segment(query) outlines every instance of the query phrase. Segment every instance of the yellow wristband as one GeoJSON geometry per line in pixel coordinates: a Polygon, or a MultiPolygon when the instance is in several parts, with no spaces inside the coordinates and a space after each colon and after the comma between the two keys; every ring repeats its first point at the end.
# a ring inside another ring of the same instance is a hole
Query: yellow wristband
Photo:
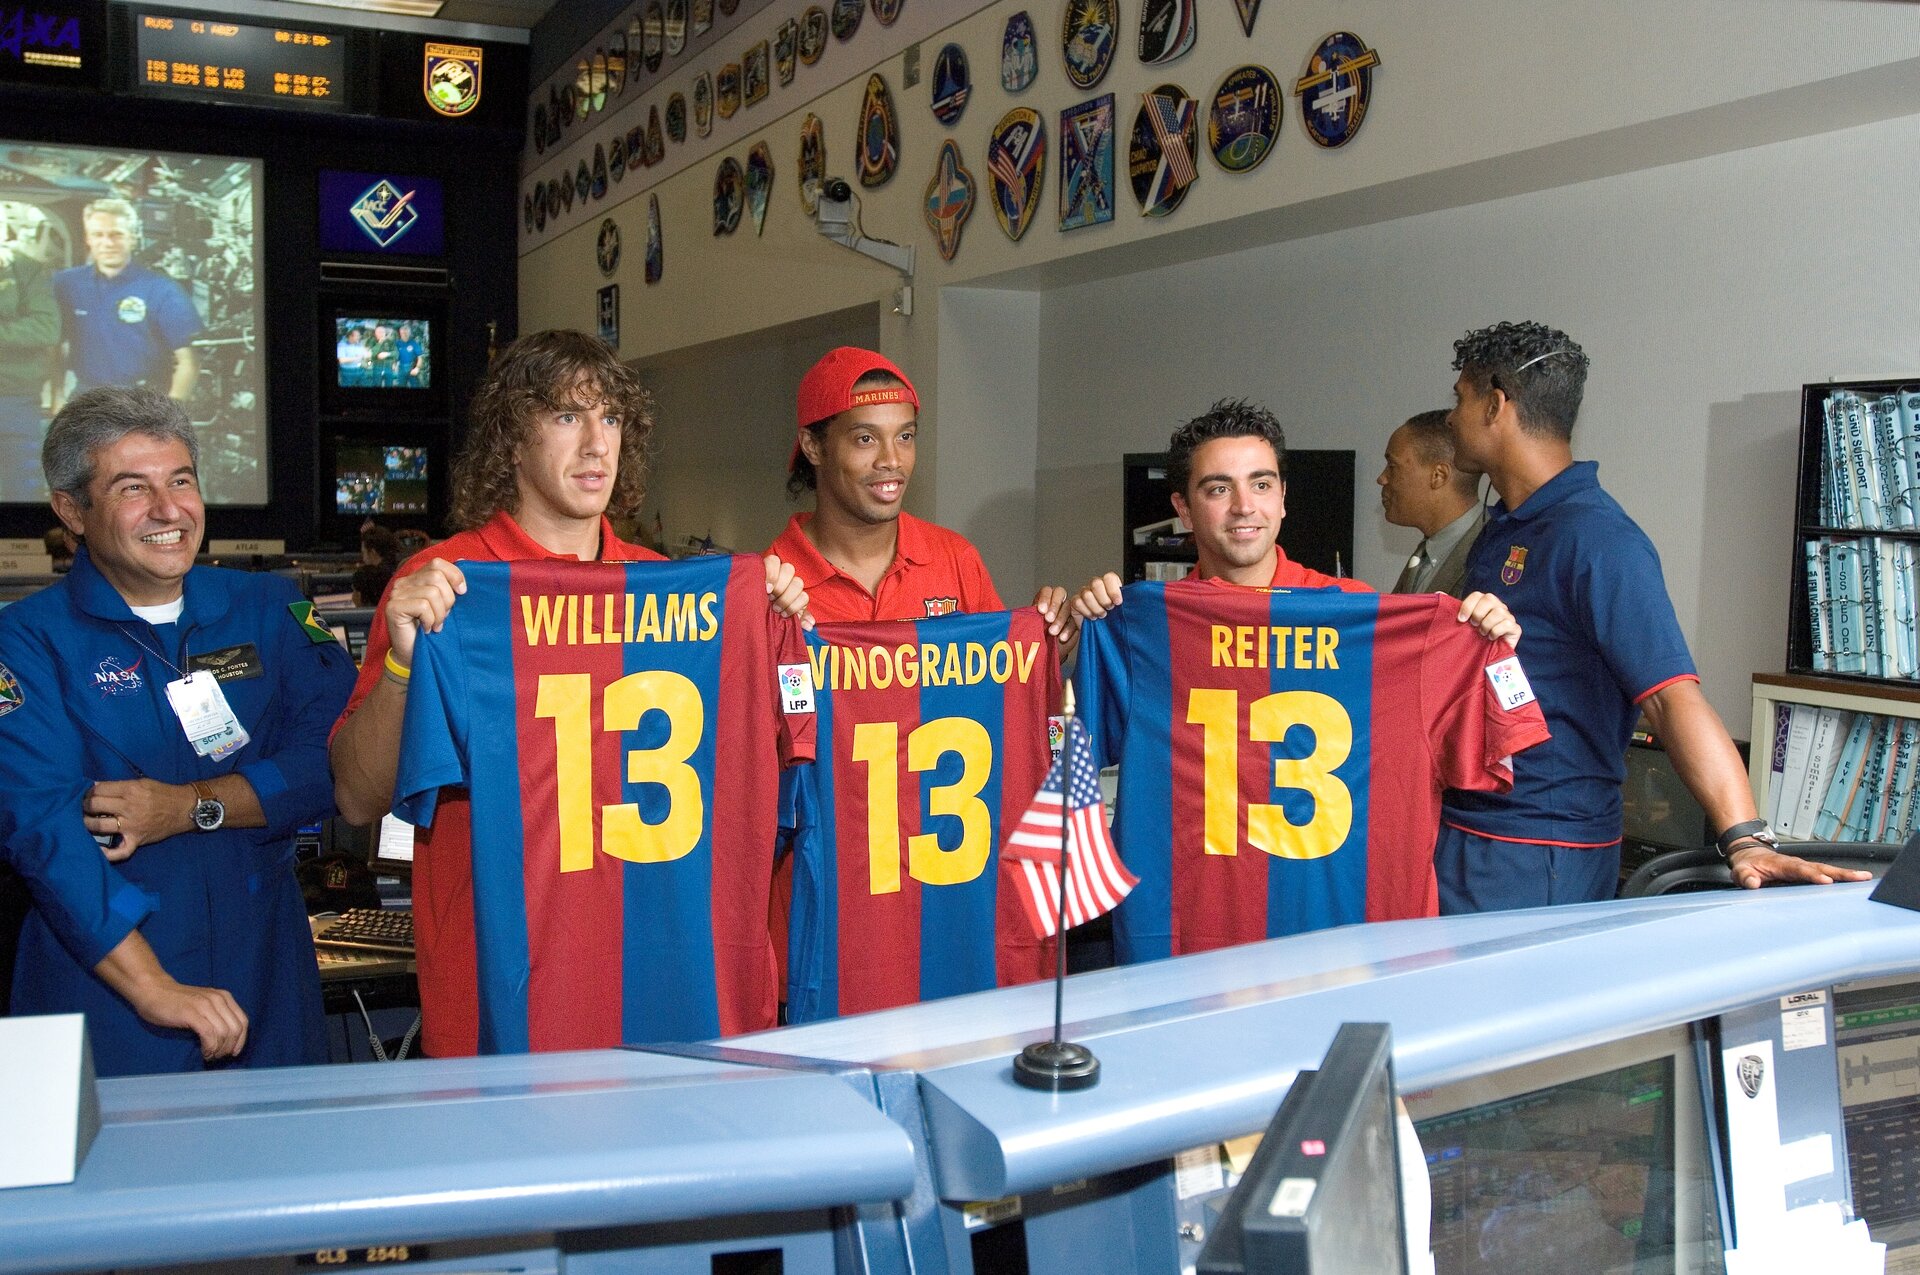
{"type": "Polygon", "coordinates": [[[399,663],[396,659],[391,650],[385,654],[384,664],[386,671],[403,682],[407,681],[410,677],[410,667],[399,663]]]}

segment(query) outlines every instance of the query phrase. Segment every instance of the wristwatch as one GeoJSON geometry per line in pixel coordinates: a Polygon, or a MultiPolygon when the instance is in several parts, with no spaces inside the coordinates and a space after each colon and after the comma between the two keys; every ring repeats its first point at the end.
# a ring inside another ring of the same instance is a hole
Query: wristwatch
{"type": "Polygon", "coordinates": [[[1772,850],[1778,850],[1778,838],[1765,819],[1756,818],[1733,825],[1721,832],[1716,839],[1716,849],[1722,858],[1728,857],[1734,845],[1743,840],[1752,840],[1772,850]]]}
{"type": "Polygon", "coordinates": [[[224,803],[214,795],[209,785],[201,781],[194,781],[191,785],[197,799],[192,811],[192,822],[199,831],[210,832],[218,829],[223,825],[226,815],[224,803]]]}

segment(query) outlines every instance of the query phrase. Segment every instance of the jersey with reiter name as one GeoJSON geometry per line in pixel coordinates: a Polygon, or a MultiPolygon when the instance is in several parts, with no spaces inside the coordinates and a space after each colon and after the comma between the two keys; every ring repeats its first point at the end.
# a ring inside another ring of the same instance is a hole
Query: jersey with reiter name
{"type": "Polygon", "coordinates": [[[1000,844],[1034,797],[1050,766],[1049,719],[1060,697],[1058,654],[1043,617],[1031,608],[923,620],[820,625],[807,638],[818,709],[818,760],[791,771],[795,865],[787,992],[789,1021],[810,1021],[1045,978],[1054,971],[1055,945],[1035,939],[997,865],[1000,844]]]}
{"type": "Polygon", "coordinates": [[[1077,707],[1102,765],[1121,765],[1114,833],[1122,859],[1142,881],[1115,914],[1116,958],[1129,963],[1356,922],[1432,915],[1438,906],[1431,860],[1443,787],[1501,790],[1511,784],[1511,754],[1547,739],[1546,725],[1511,649],[1457,621],[1458,602],[1440,595],[1386,596],[1321,590],[1251,589],[1209,580],[1130,584],[1116,610],[1084,626],[1075,683],[1077,707]]]}
{"type": "Polygon", "coordinates": [[[739,555],[665,563],[476,562],[463,566],[468,590],[439,631],[416,642],[395,794],[397,814],[430,824],[441,785],[467,785],[472,795],[474,897],[481,1053],[598,1048],[628,1043],[699,1040],[772,1026],[776,993],[766,919],[780,767],[812,755],[813,715],[780,696],[777,665],[800,666],[806,659],[799,623],[770,610],[761,560],[739,555]]]}

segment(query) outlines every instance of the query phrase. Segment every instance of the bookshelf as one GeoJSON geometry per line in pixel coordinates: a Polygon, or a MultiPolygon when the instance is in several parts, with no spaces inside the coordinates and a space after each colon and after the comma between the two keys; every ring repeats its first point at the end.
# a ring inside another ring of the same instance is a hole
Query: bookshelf
{"type": "MultiPolygon", "coordinates": [[[[1864,686],[1860,680],[1789,673],[1785,674],[1756,674],[1753,678],[1749,777],[1759,812],[1773,820],[1778,812],[1774,805],[1773,785],[1779,708],[1794,710],[1823,709],[1895,723],[1920,720],[1920,687],[1864,686]]],[[[1902,839],[1883,827],[1870,837],[1819,836],[1823,840],[1873,840],[1902,839]]],[[[1776,818],[1776,831],[1799,840],[1814,834],[1793,828],[1790,820],[1776,818]]],[[[1913,788],[1911,769],[1894,776],[1893,788],[1907,790],[1913,788]]],[[[1903,790],[1901,800],[1912,800],[1903,790]]]]}
{"type": "MultiPolygon", "coordinates": [[[[1286,460],[1286,512],[1279,541],[1289,558],[1308,567],[1328,573],[1351,574],[1353,563],[1354,487],[1356,453],[1348,449],[1288,449],[1286,460]]],[[[1148,578],[1149,569],[1163,569],[1160,564],[1192,565],[1197,559],[1191,543],[1135,545],[1133,529],[1173,519],[1165,453],[1128,453],[1123,456],[1122,578],[1128,583],[1148,578]]]]}
{"type": "Polygon", "coordinates": [[[1920,599],[1920,377],[1907,380],[1835,381],[1803,385],[1786,671],[1858,682],[1864,686],[1920,686],[1920,651],[1915,632],[1916,601],[1920,599]]]}

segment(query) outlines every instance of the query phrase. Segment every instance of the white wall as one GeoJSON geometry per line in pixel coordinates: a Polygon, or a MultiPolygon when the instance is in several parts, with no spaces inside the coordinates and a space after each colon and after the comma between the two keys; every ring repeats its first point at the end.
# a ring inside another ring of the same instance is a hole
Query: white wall
{"type": "Polygon", "coordinates": [[[1534,318],[1570,332],[1594,361],[1574,446],[1660,547],[1671,592],[1716,706],[1737,731],[1747,717],[1748,677],[1783,666],[1800,384],[1835,377],[1920,375],[1920,319],[1902,282],[1920,256],[1920,223],[1903,212],[1920,186],[1920,119],[1908,118],[1048,292],[1042,302],[1039,577],[1072,583],[1109,567],[1119,514],[1119,453],[1163,448],[1170,428],[1226,393],[1269,402],[1298,446],[1351,447],[1360,453],[1355,574],[1390,584],[1414,537],[1381,521],[1373,480],[1387,432],[1410,413],[1449,404],[1451,342],[1465,330],[1502,319],[1534,318]]]}

